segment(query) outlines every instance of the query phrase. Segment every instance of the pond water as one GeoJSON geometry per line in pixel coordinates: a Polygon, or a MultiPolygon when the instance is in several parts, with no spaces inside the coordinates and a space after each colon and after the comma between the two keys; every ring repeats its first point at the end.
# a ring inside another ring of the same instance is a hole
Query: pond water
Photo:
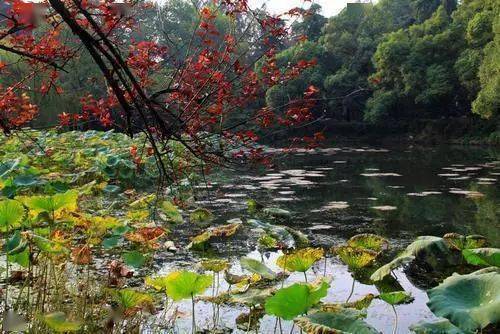
{"type": "MultiPolygon", "coordinates": [[[[487,237],[493,246],[500,246],[500,191],[498,180],[500,176],[500,152],[492,149],[453,147],[372,147],[354,146],[325,148],[312,152],[302,151],[284,154],[277,150],[273,169],[254,171],[232,171],[210,177],[208,187],[198,193],[198,205],[213,210],[219,218],[216,224],[234,218],[252,218],[247,212],[246,202],[250,197],[268,206],[275,206],[291,211],[292,218],[279,224],[285,224],[306,234],[314,246],[330,247],[342,244],[351,236],[361,233],[376,233],[388,239],[394,252],[403,248],[419,235],[441,236],[451,231],[466,234],[481,234],[487,237]]],[[[256,246],[256,238],[253,234],[240,233],[230,239],[214,243],[211,254],[182,253],[175,257],[183,259],[174,262],[167,258],[159,263],[159,273],[184,267],[205,257],[213,255],[229,258],[235,263],[230,272],[237,273],[241,271],[237,261],[242,255],[262,260],[278,272],[275,262],[280,253],[274,252],[258,253],[256,246]]],[[[409,326],[421,320],[429,320],[435,318],[426,306],[427,297],[424,288],[399,270],[396,275],[403,288],[416,298],[411,304],[398,306],[398,333],[409,333],[409,326]]],[[[333,278],[326,302],[344,302],[350,292],[353,280],[345,265],[330,256],[326,261],[319,261],[308,273],[311,280],[324,274],[333,278]]],[[[392,333],[394,317],[390,306],[376,299],[368,309],[367,322],[383,333],[392,333]]],[[[248,309],[235,307],[222,307],[220,325],[235,329],[235,317],[248,309]]],[[[212,305],[200,301],[197,305],[198,325],[204,327],[212,321],[212,305]]],[[[357,282],[351,300],[359,299],[368,293],[378,293],[375,287],[357,282]]],[[[275,318],[265,316],[261,322],[259,333],[273,333],[275,326],[275,318]]],[[[303,275],[293,274],[285,281],[285,285],[304,279],[303,275]]],[[[180,328],[189,328],[191,319],[187,316],[179,321],[180,328]]],[[[283,322],[283,332],[290,332],[292,322],[283,322]]],[[[190,303],[181,304],[181,310],[189,315],[190,303]]],[[[193,236],[200,231],[190,230],[186,234],[193,236]]],[[[228,287],[221,283],[221,292],[228,287]]]]}

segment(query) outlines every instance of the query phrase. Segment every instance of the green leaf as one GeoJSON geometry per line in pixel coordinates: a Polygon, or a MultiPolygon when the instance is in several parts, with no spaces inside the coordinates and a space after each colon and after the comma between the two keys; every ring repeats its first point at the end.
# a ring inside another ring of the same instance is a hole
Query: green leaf
{"type": "Polygon", "coordinates": [[[232,295],[230,301],[232,303],[239,304],[251,307],[258,305],[263,305],[266,301],[274,292],[276,288],[268,288],[262,289],[254,288],[250,288],[244,292],[232,295]]]}
{"type": "Polygon", "coordinates": [[[394,270],[413,261],[416,258],[413,256],[399,256],[394,259],[390,262],[385,265],[382,266],[373,273],[370,277],[371,280],[377,282],[377,281],[381,281],[387,276],[394,270]]]}
{"type": "Polygon", "coordinates": [[[0,201],[0,231],[5,232],[11,229],[21,226],[21,222],[23,218],[24,214],[24,209],[21,203],[15,200],[5,199],[7,200],[0,201]]]}
{"type": "Polygon", "coordinates": [[[371,266],[374,262],[377,256],[376,252],[372,250],[363,248],[356,248],[349,246],[339,246],[341,247],[336,247],[332,250],[334,254],[338,255],[342,261],[348,266],[350,270],[355,271],[359,270],[366,267],[371,266]]]}
{"type": "Polygon", "coordinates": [[[428,322],[422,321],[416,324],[410,326],[409,329],[413,332],[417,334],[465,334],[464,332],[455,326],[450,322],[446,319],[439,319],[433,322],[428,322]]]}
{"type": "Polygon", "coordinates": [[[190,221],[196,223],[207,223],[213,220],[214,218],[213,214],[209,210],[202,208],[196,208],[190,215],[190,221]]]}
{"type": "Polygon", "coordinates": [[[493,266],[500,267],[500,249],[496,248],[477,248],[473,249],[463,249],[462,253],[464,257],[469,264],[481,266],[493,266]]]}
{"type": "Polygon", "coordinates": [[[443,236],[444,240],[453,248],[460,250],[485,247],[487,244],[487,240],[484,236],[478,235],[474,235],[464,236],[460,234],[456,233],[448,233],[443,236]]]}
{"type": "Polygon", "coordinates": [[[272,280],[277,278],[277,274],[260,261],[247,257],[242,257],[240,260],[241,267],[246,270],[259,275],[266,279],[272,280]]]}
{"type": "Polygon", "coordinates": [[[188,271],[177,271],[169,274],[165,279],[165,283],[167,291],[167,295],[175,301],[188,298],[203,293],[212,283],[212,275],[203,275],[188,271]]]}
{"type": "Polygon", "coordinates": [[[447,318],[453,324],[466,332],[473,332],[500,321],[500,273],[498,269],[487,268],[467,275],[454,274],[446,279],[438,286],[427,291],[429,299],[427,305],[436,316],[447,318]]]}
{"type": "Polygon", "coordinates": [[[9,262],[11,262],[16,263],[25,268],[29,267],[30,261],[30,255],[29,250],[30,249],[26,248],[24,250],[18,253],[10,255],[7,256],[9,262]]]}
{"type": "Polygon", "coordinates": [[[143,266],[145,262],[146,259],[143,254],[137,251],[131,251],[124,253],[122,256],[126,265],[131,266],[135,268],[139,268],[143,266]]]}
{"type": "Polygon", "coordinates": [[[348,246],[355,248],[362,248],[371,250],[380,253],[387,250],[389,247],[389,242],[384,238],[380,236],[375,234],[366,233],[364,234],[355,235],[347,241],[348,246]]]}
{"type": "Polygon", "coordinates": [[[120,236],[111,236],[111,237],[103,239],[102,244],[103,248],[106,249],[111,249],[117,246],[118,243],[120,239],[120,236]]]}
{"type": "Polygon", "coordinates": [[[30,234],[30,240],[43,252],[51,254],[55,254],[66,253],[70,251],[60,243],[50,240],[40,236],[32,234],[31,236],[30,234]]]}
{"type": "Polygon", "coordinates": [[[138,307],[142,307],[149,304],[153,303],[153,298],[149,294],[140,292],[129,288],[118,290],[108,290],[115,302],[125,310],[126,310],[138,307]]]}
{"type": "Polygon", "coordinates": [[[29,187],[35,185],[39,183],[39,181],[35,176],[28,174],[24,175],[20,175],[15,177],[13,183],[14,185],[19,186],[24,186],[29,187]]]}
{"type": "Polygon", "coordinates": [[[265,306],[266,313],[268,314],[277,316],[286,320],[291,320],[297,316],[304,314],[313,306],[318,303],[321,299],[327,295],[327,291],[330,286],[326,281],[321,281],[319,285],[297,283],[285,288],[278,290],[275,295],[267,299],[265,306]]]}
{"type": "Polygon", "coordinates": [[[315,263],[320,260],[324,256],[324,252],[322,248],[306,248],[297,250],[289,254],[281,255],[277,260],[277,265],[281,268],[293,272],[305,272],[315,263]]]}
{"type": "Polygon", "coordinates": [[[413,300],[413,297],[409,294],[404,291],[398,291],[394,292],[382,293],[379,296],[380,299],[393,306],[410,302],[413,300]]]}
{"type": "Polygon", "coordinates": [[[268,216],[275,218],[284,219],[288,219],[292,216],[290,212],[286,210],[279,208],[273,207],[269,207],[271,208],[265,208],[263,209],[263,213],[268,216]]]}
{"type": "Polygon", "coordinates": [[[18,230],[13,233],[11,237],[6,240],[8,241],[4,244],[3,249],[7,255],[14,255],[24,251],[27,247],[27,242],[22,236],[19,230],[18,230]]]}
{"type": "Polygon", "coordinates": [[[177,206],[175,206],[172,202],[168,201],[163,201],[161,204],[160,209],[166,216],[168,222],[176,224],[180,224],[184,223],[183,217],[182,216],[177,206]]]}
{"type": "Polygon", "coordinates": [[[33,212],[36,213],[45,212],[50,213],[54,212],[55,213],[59,212],[63,210],[74,211],[77,209],[77,205],[78,193],[76,190],[69,190],[69,191],[49,196],[48,195],[42,196],[22,197],[21,199],[26,206],[33,212]]]}
{"type": "Polygon", "coordinates": [[[362,320],[352,315],[341,313],[318,312],[307,316],[295,319],[296,324],[306,333],[338,334],[375,334],[379,332],[362,320]]]}
{"type": "Polygon", "coordinates": [[[47,314],[43,316],[43,320],[48,327],[56,332],[70,332],[77,331],[82,327],[82,323],[78,321],[71,321],[67,319],[65,313],[61,312],[55,312],[53,313],[47,314]]]}

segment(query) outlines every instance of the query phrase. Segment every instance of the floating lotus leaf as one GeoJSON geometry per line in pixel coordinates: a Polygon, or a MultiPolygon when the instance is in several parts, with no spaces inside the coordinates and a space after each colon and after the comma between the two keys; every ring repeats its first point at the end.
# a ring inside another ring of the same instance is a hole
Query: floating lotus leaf
{"type": "Polygon", "coordinates": [[[20,197],[19,199],[23,202],[25,206],[29,208],[32,213],[37,214],[41,212],[46,212],[50,214],[56,214],[64,210],[71,211],[75,211],[77,208],[78,191],[74,190],[68,190],[70,191],[49,196],[49,195],[42,196],[20,197]]]}
{"type": "Polygon", "coordinates": [[[396,305],[408,303],[414,300],[414,298],[409,294],[404,291],[397,291],[393,292],[381,293],[379,296],[380,299],[391,305],[396,305]]]}
{"type": "Polygon", "coordinates": [[[200,250],[204,250],[208,247],[210,242],[212,238],[223,237],[229,237],[235,234],[242,225],[242,223],[238,222],[237,223],[233,223],[225,225],[214,227],[208,229],[200,235],[194,237],[191,242],[187,247],[189,249],[200,250]]]}
{"type": "Polygon", "coordinates": [[[210,260],[205,260],[201,261],[201,267],[205,270],[215,272],[220,272],[228,269],[230,264],[227,260],[221,259],[208,259],[210,260]]]}
{"type": "Polygon", "coordinates": [[[356,248],[348,246],[341,246],[333,249],[333,253],[339,256],[342,261],[352,270],[355,271],[365,267],[371,266],[374,262],[378,254],[374,251],[369,249],[356,248]]]}
{"type": "Polygon", "coordinates": [[[359,318],[341,313],[337,313],[317,312],[319,313],[314,313],[307,316],[295,319],[296,324],[307,334],[371,334],[378,333],[377,330],[359,318]]]}
{"type": "Polygon", "coordinates": [[[500,249],[496,248],[477,248],[473,249],[463,249],[462,253],[464,257],[469,264],[481,266],[493,266],[500,267],[500,249]]]}
{"type": "Polygon", "coordinates": [[[136,268],[139,268],[143,266],[146,260],[145,256],[141,253],[137,251],[128,251],[130,252],[126,252],[122,255],[124,263],[129,266],[136,268]]]}
{"type": "Polygon", "coordinates": [[[47,314],[42,317],[46,325],[51,329],[56,332],[72,332],[80,330],[82,323],[79,321],[74,321],[68,320],[66,315],[62,312],[56,312],[47,314]]]}
{"type": "Polygon", "coordinates": [[[271,297],[266,301],[265,306],[266,313],[272,315],[282,318],[286,320],[291,320],[297,316],[305,314],[313,306],[318,303],[321,299],[327,295],[327,291],[330,286],[326,281],[322,281],[321,283],[316,285],[310,284],[303,284],[297,283],[285,288],[280,289],[271,297]]]}
{"type": "Polygon", "coordinates": [[[191,239],[191,243],[187,246],[188,249],[199,250],[204,250],[208,248],[209,242],[210,239],[212,235],[209,231],[206,231],[201,234],[196,236],[191,239]]]}
{"type": "Polygon", "coordinates": [[[167,276],[161,276],[157,277],[146,277],[145,280],[145,286],[149,286],[158,291],[161,291],[166,292],[167,286],[167,276]]]}
{"type": "Polygon", "coordinates": [[[280,246],[288,249],[292,248],[296,248],[297,244],[294,236],[287,227],[272,224],[258,220],[253,219],[249,219],[248,222],[249,225],[257,229],[261,229],[270,236],[277,240],[280,246]]]}
{"type": "Polygon", "coordinates": [[[224,272],[224,278],[228,284],[232,285],[241,284],[248,284],[252,282],[255,282],[261,279],[260,275],[255,273],[251,275],[236,275],[231,273],[227,270],[225,271],[224,272]]]}
{"type": "Polygon", "coordinates": [[[313,264],[319,260],[324,257],[324,250],[321,248],[305,248],[303,249],[297,250],[289,254],[281,255],[277,260],[277,265],[281,268],[293,272],[305,272],[310,269],[313,264]]]}
{"type": "Polygon", "coordinates": [[[190,221],[194,223],[207,223],[213,220],[214,218],[212,212],[206,209],[202,208],[196,208],[190,215],[190,221]]]}
{"type": "Polygon", "coordinates": [[[389,248],[389,242],[384,238],[380,236],[375,234],[366,233],[364,234],[355,235],[347,241],[348,246],[356,248],[360,248],[369,249],[378,253],[385,251],[389,248]]]}
{"type": "Polygon", "coordinates": [[[454,274],[446,279],[438,286],[428,291],[429,300],[427,304],[433,313],[437,316],[446,318],[453,324],[466,332],[474,332],[478,329],[484,328],[490,324],[494,324],[500,321],[500,273],[496,270],[487,269],[489,270],[483,270],[466,275],[454,274]]]}
{"type": "Polygon", "coordinates": [[[263,289],[251,288],[244,292],[235,294],[233,293],[229,301],[231,303],[243,305],[251,307],[258,305],[264,305],[265,301],[277,290],[274,288],[267,288],[263,289]]]}
{"type": "Polygon", "coordinates": [[[177,271],[169,274],[165,279],[165,283],[168,297],[169,296],[175,301],[188,298],[203,293],[212,283],[212,275],[203,275],[188,271],[177,271]]]}
{"type": "Polygon", "coordinates": [[[451,247],[455,249],[460,250],[478,248],[484,247],[488,244],[487,240],[484,236],[478,235],[474,235],[464,236],[460,234],[456,233],[448,233],[443,236],[443,238],[449,245],[451,247]]]}
{"type": "Polygon", "coordinates": [[[277,239],[276,239],[270,235],[266,234],[265,234],[261,236],[258,241],[259,246],[264,249],[269,250],[277,249],[278,247],[278,243],[277,239]]]}
{"type": "Polygon", "coordinates": [[[24,209],[21,203],[15,200],[5,199],[7,200],[0,201],[0,231],[3,232],[20,227],[24,214],[24,209]]]}
{"type": "Polygon", "coordinates": [[[465,334],[464,332],[455,326],[450,322],[446,319],[439,319],[433,322],[428,322],[422,321],[416,324],[410,326],[409,329],[413,332],[417,334],[465,334]]]}
{"type": "Polygon", "coordinates": [[[260,261],[247,257],[243,257],[240,259],[240,263],[242,267],[242,268],[253,273],[255,273],[267,279],[272,280],[276,279],[277,275],[277,274],[260,261]]]}
{"type": "Polygon", "coordinates": [[[258,332],[260,325],[260,320],[266,314],[262,308],[252,308],[249,313],[243,313],[239,314],[235,320],[236,324],[236,327],[242,331],[253,331],[258,332]]]}
{"type": "Polygon", "coordinates": [[[177,206],[175,206],[172,202],[168,201],[163,201],[160,206],[160,209],[165,215],[168,222],[176,224],[180,224],[184,223],[183,217],[182,216],[177,206]]]}

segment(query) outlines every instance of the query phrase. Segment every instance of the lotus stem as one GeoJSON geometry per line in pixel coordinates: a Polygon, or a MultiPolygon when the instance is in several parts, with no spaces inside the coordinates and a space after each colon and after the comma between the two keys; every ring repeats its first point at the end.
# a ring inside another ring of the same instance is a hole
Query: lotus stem
{"type": "Polygon", "coordinates": [[[395,306],[393,305],[390,306],[392,307],[395,317],[393,332],[391,333],[396,334],[397,334],[398,324],[398,317],[395,306]]]}
{"type": "Polygon", "coordinates": [[[252,317],[252,307],[250,307],[249,317],[248,322],[247,329],[246,333],[249,333],[251,325],[252,317]]]}
{"type": "Polygon", "coordinates": [[[281,334],[283,334],[282,326],[281,319],[282,318],[278,318],[280,333],[281,334]]]}
{"type": "Polygon", "coordinates": [[[192,333],[195,334],[196,330],[196,326],[195,311],[195,302],[193,294],[191,294],[192,306],[192,333]]]}
{"type": "Polygon", "coordinates": [[[351,288],[350,293],[345,302],[346,303],[348,303],[353,294],[355,285],[355,280],[353,277],[352,284],[351,288]]]}
{"type": "Polygon", "coordinates": [[[323,276],[324,277],[326,277],[327,265],[327,256],[325,255],[324,265],[323,276]]]}
{"type": "Polygon", "coordinates": [[[307,275],[305,271],[302,273],[304,274],[305,282],[308,283],[307,275]]]}

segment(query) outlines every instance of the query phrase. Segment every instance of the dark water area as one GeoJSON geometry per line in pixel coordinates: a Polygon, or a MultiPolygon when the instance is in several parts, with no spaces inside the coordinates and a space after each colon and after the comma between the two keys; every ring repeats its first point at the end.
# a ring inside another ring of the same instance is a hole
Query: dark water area
{"type": "MultiPolygon", "coordinates": [[[[280,150],[275,150],[274,168],[244,171],[227,171],[210,177],[208,188],[200,187],[197,205],[211,209],[218,218],[217,224],[235,218],[253,218],[247,211],[247,200],[253,198],[268,207],[278,207],[291,212],[291,218],[282,223],[306,234],[314,246],[330,247],[340,245],[352,236],[361,233],[374,233],[387,237],[395,254],[420,235],[441,236],[448,232],[485,235],[493,246],[500,246],[500,191],[498,180],[500,176],[500,150],[475,147],[386,147],[345,146],[283,154],[280,150]]],[[[233,264],[231,272],[242,272],[237,259],[244,255],[263,261],[274,270],[280,271],[275,262],[281,252],[266,252],[262,254],[257,250],[255,235],[243,234],[213,244],[212,255],[229,258],[233,264]]],[[[426,306],[427,298],[425,288],[407,276],[403,270],[396,270],[396,274],[401,286],[416,299],[410,304],[398,306],[399,325],[397,333],[409,333],[409,326],[423,320],[436,319],[426,306]]],[[[326,274],[334,279],[325,302],[343,302],[350,293],[353,280],[345,265],[334,257],[326,260],[326,274]]],[[[392,333],[393,317],[391,307],[377,299],[369,308],[366,321],[383,333],[392,333]]],[[[222,325],[235,329],[235,317],[247,309],[235,307],[222,307],[222,325]]],[[[373,286],[356,282],[352,301],[378,290],[373,286]]],[[[160,273],[197,262],[208,254],[200,254],[181,263],[169,262],[161,269],[160,273]]],[[[197,306],[201,323],[210,321],[211,305],[201,302],[197,306]]],[[[272,333],[275,325],[274,318],[267,316],[261,322],[260,333],[272,333]]],[[[325,262],[320,260],[308,273],[311,280],[323,274],[325,262]]],[[[292,275],[285,281],[285,285],[304,280],[301,273],[292,275]]],[[[289,333],[293,322],[284,322],[283,331],[289,333]]],[[[180,306],[188,313],[191,306],[187,303],[180,306]]],[[[185,328],[189,328],[189,319],[185,319],[185,328]]]]}

